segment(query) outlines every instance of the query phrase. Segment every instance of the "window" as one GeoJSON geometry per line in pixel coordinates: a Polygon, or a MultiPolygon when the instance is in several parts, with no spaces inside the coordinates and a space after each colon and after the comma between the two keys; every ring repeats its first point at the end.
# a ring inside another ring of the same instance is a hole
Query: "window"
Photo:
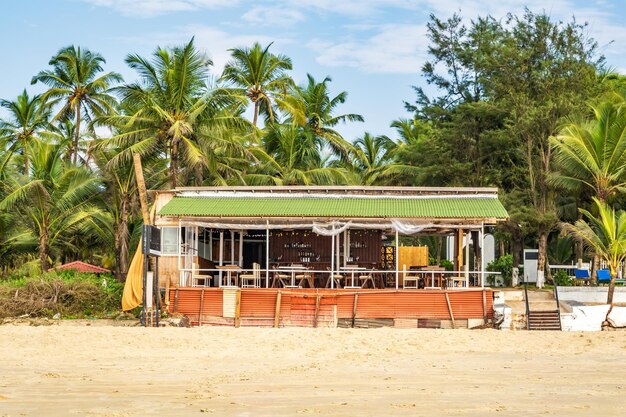
{"type": "Polygon", "coordinates": [[[179,227],[161,227],[161,254],[167,256],[178,255],[179,239],[179,227]]]}

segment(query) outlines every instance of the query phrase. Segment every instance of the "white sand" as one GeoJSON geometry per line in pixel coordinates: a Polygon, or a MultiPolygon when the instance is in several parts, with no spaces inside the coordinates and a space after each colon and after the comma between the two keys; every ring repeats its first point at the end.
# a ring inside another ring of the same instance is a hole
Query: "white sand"
{"type": "Polygon", "coordinates": [[[146,329],[133,327],[0,325],[0,416],[183,416],[208,414],[235,416],[289,416],[313,414],[339,416],[436,416],[440,415],[473,416],[497,415],[502,416],[626,416],[626,332],[589,333],[468,331],[376,329],[364,330],[339,329],[177,328],[146,329]]]}

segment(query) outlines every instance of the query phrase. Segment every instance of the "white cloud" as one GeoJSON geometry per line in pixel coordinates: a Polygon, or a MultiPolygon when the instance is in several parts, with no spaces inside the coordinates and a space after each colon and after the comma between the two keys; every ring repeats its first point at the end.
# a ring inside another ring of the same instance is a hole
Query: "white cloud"
{"type": "Polygon", "coordinates": [[[327,66],[345,66],[352,67],[366,73],[417,73],[425,58],[426,42],[426,30],[425,25],[391,24],[377,26],[377,33],[366,39],[350,39],[335,43],[319,39],[309,42],[307,46],[318,53],[317,62],[327,66]]]}
{"type": "Polygon", "coordinates": [[[237,4],[238,0],[82,0],[96,6],[107,7],[111,8],[126,16],[137,17],[151,17],[172,12],[190,11],[202,9],[207,9],[220,7],[233,6],[237,4]]]}
{"type": "Polygon", "coordinates": [[[291,26],[298,22],[305,20],[305,16],[301,11],[284,7],[264,7],[256,6],[245,13],[242,17],[245,21],[256,24],[270,26],[291,26]]]}

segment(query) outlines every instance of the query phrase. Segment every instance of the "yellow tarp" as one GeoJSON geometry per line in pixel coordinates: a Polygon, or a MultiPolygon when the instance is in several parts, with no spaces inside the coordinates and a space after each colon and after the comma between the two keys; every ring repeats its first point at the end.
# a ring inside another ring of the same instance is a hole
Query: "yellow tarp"
{"type": "MultiPolygon", "coordinates": [[[[141,245],[142,240],[141,238],[137,249],[129,267],[125,283],[122,299],[122,311],[128,311],[142,304],[143,298],[143,270],[144,260],[141,245]]],[[[150,211],[150,218],[153,225],[156,211],[156,204],[154,204],[150,211]]]]}
{"type": "Polygon", "coordinates": [[[138,247],[132,260],[127,274],[122,299],[122,310],[126,311],[134,308],[142,304],[143,290],[143,254],[141,248],[141,239],[138,246],[138,247]]]}

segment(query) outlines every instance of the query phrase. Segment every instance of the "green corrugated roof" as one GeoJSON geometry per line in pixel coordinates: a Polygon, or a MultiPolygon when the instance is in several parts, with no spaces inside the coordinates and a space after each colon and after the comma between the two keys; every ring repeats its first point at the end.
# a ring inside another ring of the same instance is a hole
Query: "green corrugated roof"
{"type": "Polygon", "coordinates": [[[299,217],[392,218],[490,218],[503,219],[508,217],[506,210],[497,198],[480,197],[416,198],[358,198],[350,197],[334,198],[312,197],[281,197],[277,198],[265,197],[183,197],[179,196],[174,198],[159,211],[159,215],[170,216],[213,217],[299,217]]]}

